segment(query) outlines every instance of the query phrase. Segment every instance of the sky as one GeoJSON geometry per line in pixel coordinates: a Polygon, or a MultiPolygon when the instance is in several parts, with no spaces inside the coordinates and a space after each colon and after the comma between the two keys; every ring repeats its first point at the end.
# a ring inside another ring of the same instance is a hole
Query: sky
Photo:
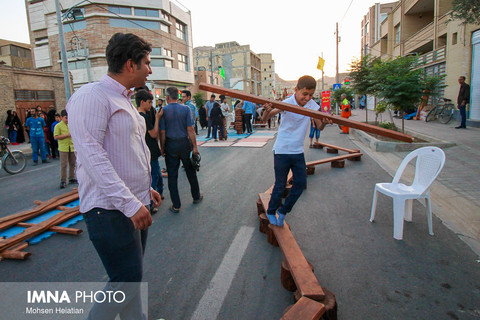
{"type": "MultiPolygon", "coordinates": [[[[310,75],[318,79],[321,78],[321,71],[317,69],[318,57],[323,55],[325,62],[325,76],[335,76],[335,23],[339,22],[339,35],[341,39],[339,46],[339,72],[347,72],[352,61],[360,56],[361,22],[369,7],[377,2],[382,3],[393,2],[389,0],[296,0],[292,1],[280,0],[244,0],[240,1],[210,0],[178,0],[182,5],[191,11],[193,46],[213,46],[217,43],[235,41],[242,45],[250,44],[250,49],[256,53],[271,53],[275,62],[276,73],[285,80],[295,80],[304,75],[310,75]]],[[[0,0],[0,38],[21,42],[30,43],[24,0],[0,0]]]]}

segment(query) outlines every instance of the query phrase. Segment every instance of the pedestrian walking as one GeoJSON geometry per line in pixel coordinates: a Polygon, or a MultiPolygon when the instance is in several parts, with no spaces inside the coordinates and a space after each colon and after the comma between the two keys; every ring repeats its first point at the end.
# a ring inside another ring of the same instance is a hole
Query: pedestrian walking
{"type": "Polygon", "coordinates": [[[245,100],[243,103],[243,109],[245,112],[244,117],[244,121],[246,128],[247,133],[251,133],[253,132],[252,127],[252,117],[255,113],[256,105],[253,103],[245,100]]]}
{"type": "Polygon", "coordinates": [[[212,125],[210,114],[214,104],[216,96],[213,94],[212,94],[209,101],[207,101],[205,107],[206,111],[207,127],[207,138],[210,138],[212,125]]]}
{"type": "Polygon", "coordinates": [[[181,207],[181,202],[178,190],[178,169],[182,161],[190,186],[193,203],[196,204],[202,201],[203,197],[200,193],[198,180],[195,169],[190,161],[191,153],[195,154],[199,154],[190,108],[184,105],[177,103],[178,97],[178,89],[175,87],[170,87],[166,89],[166,100],[167,104],[163,109],[163,115],[160,121],[160,139],[162,155],[164,156],[168,175],[168,186],[172,204],[170,211],[174,213],[178,213],[181,207]]]}
{"type": "MultiPolygon", "coordinates": [[[[262,119],[264,122],[279,113],[282,113],[282,120],[279,127],[277,137],[273,148],[274,158],[275,183],[268,206],[267,215],[269,221],[272,225],[283,226],[286,214],[290,212],[306,186],[306,166],[303,148],[305,138],[310,122],[310,117],[274,108],[270,103],[264,105],[265,109],[262,119]],[[289,194],[282,205],[280,205],[282,196],[287,182],[287,177],[290,170],[293,172],[293,185],[289,194]],[[278,220],[275,214],[278,213],[278,220]]],[[[312,110],[319,110],[320,106],[312,99],[316,86],[316,80],[310,76],[304,76],[299,79],[295,88],[295,94],[283,101],[287,103],[312,110]]],[[[329,121],[314,119],[318,129],[322,130],[329,121]]]]}
{"type": "MultiPolygon", "coordinates": [[[[348,119],[351,115],[351,107],[349,102],[347,98],[346,100],[346,94],[342,94],[341,97],[342,101],[341,106],[341,117],[346,118],[348,119]]],[[[341,128],[342,132],[340,133],[345,134],[349,134],[349,127],[344,125],[342,125],[341,128]]]]}
{"type": "Polygon", "coordinates": [[[44,128],[46,124],[43,118],[39,116],[41,112],[32,112],[32,117],[28,118],[26,121],[25,127],[28,129],[30,135],[30,139],[32,150],[32,156],[33,164],[35,167],[38,163],[38,154],[40,153],[41,158],[43,163],[48,163],[45,142],[44,128]]]}
{"type": "Polygon", "coordinates": [[[466,113],[467,105],[469,104],[470,100],[470,86],[464,81],[466,80],[465,76],[460,76],[458,80],[459,84],[460,84],[460,88],[457,100],[458,106],[459,112],[460,110],[461,120],[461,124],[458,126],[454,128],[458,129],[466,129],[466,113]]]}
{"type": "Polygon", "coordinates": [[[197,108],[191,99],[191,92],[188,90],[183,90],[182,93],[182,103],[190,108],[191,113],[194,123],[195,134],[198,135],[198,128],[197,124],[198,112],[197,108]]]}
{"type": "Polygon", "coordinates": [[[224,130],[223,127],[223,121],[224,119],[220,105],[218,102],[215,102],[210,115],[212,126],[212,137],[214,141],[218,141],[217,136],[218,131],[220,131],[220,140],[222,140],[221,137],[225,136],[224,130]]]}
{"type": "MultiPolygon", "coordinates": [[[[139,90],[135,95],[135,100],[139,113],[144,119],[146,127],[145,140],[150,152],[151,180],[151,187],[159,193],[163,200],[163,178],[160,169],[159,158],[161,153],[158,141],[158,133],[159,121],[163,113],[163,108],[160,108],[157,113],[152,107],[153,95],[145,90],[139,90]],[[155,112],[152,119],[152,111],[155,112]]],[[[155,206],[151,206],[151,212],[155,213],[159,210],[155,206]]]]}
{"type": "Polygon", "coordinates": [[[67,179],[67,165],[69,169],[68,172],[68,180],[70,184],[78,184],[75,173],[76,161],[76,157],[74,151],[74,147],[68,125],[68,115],[66,110],[62,110],[60,116],[61,114],[61,121],[54,127],[54,131],[53,136],[58,142],[58,148],[60,159],[60,188],[65,188],[67,179]]]}
{"type": "Polygon", "coordinates": [[[114,319],[118,313],[122,319],[145,319],[141,309],[140,285],[143,273],[143,258],[147,237],[147,231],[152,222],[152,217],[148,208],[152,199],[155,206],[161,205],[161,198],[159,193],[151,188],[150,153],[145,141],[146,126],[145,122],[131,102],[132,88],[144,86],[148,77],[152,72],[150,65],[151,44],[133,34],[116,33],[110,38],[106,50],[106,57],[108,72],[99,81],[84,85],[73,94],[67,105],[70,132],[75,148],[78,164],[77,176],[79,184],[80,212],[83,214],[90,238],[106,270],[109,280],[103,291],[121,291],[126,295],[122,303],[95,303],[89,314],[89,319],[114,319]]]}
{"type": "Polygon", "coordinates": [[[207,112],[204,106],[201,106],[198,111],[199,113],[199,120],[202,131],[203,129],[208,127],[207,114],[207,112]]]}
{"type": "Polygon", "coordinates": [[[228,136],[227,129],[227,125],[229,122],[230,107],[229,106],[226,102],[226,98],[224,95],[220,95],[220,105],[222,116],[222,122],[223,130],[220,130],[221,135],[220,133],[219,139],[222,140],[227,140],[228,136]]]}

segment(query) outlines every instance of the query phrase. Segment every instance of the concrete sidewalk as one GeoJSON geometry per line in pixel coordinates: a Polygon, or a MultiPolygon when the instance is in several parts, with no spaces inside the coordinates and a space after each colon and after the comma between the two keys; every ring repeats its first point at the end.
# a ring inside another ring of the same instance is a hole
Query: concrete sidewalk
{"type": "MultiPolygon", "coordinates": [[[[446,155],[446,163],[441,173],[432,186],[431,193],[434,214],[450,229],[472,248],[475,253],[480,255],[480,189],[478,185],[480,178],[480,128],[454,129],[460,124],[454,120],[447,124],[443,124],[437,121],[427,123],[423,121],[404,120],[405,129],[438,139],[456,143],[455,146],[443,149],[446,155]]],[[[350,139],[360,147],[393,177],[400,163],[409,152],[375,152],[351,134],[350,139]]],[[[355,109],[350,120],[365,122],[365,110],[355,109]]],[[[375,111],[369,111],[368,117],[369,122],[375,120],[375,111]]],[[[415,175],[412,165],[405,175],[411,178],[415,175]]],[[[401,128],[402,120],[394,118],[395,124],[401,128]]],[[[387,114],[383,114],[383,121],[389,121],[391,117],[387,114]]]]}

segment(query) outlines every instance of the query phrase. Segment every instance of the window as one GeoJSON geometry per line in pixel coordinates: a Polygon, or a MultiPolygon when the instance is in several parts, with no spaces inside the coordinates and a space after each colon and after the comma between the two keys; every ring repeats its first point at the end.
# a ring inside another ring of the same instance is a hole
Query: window
{"type": "Polygon", "coordinates": [[[178,54],[178,68],[179,70],[188,71],[188,69],[187,56],[180,54],[178,54]]]}
{"type": "Polygon", "coordinates": [[[386,18],[387,20],[388,15],[387,13],[384,13],[380,14],[380,23],[382,23],[386,18]]]}
{"type": "Polygon", "coordinates": [[[65,24],[64,28],[65,32],[81,30],[81,29],[85,29],[87,25],[86,20],[81,20],[72,22],[69,23],[65,23],[65,24]]]}
{"type": "MultiPolygon", "coordinates": [[[[69,70],[84,69],[88,68],[87,67],[87,66],[86,60],[80,60],[78,61],[69,62],[68,64],[69,70]]],[[[90,62],[88,65],[89,66],[90,66],[90,62]]]]}
{"type": "Polygon", "coordinates": [[[151,56],[154,55],[161,55],[161,52],[162,48],[154,47],[152,47],[152,50],[150,54],[151,56]]]}
{"type": "Polygon", "coordinates": [[[35,100],[35,91],[31,90],[15,90],[15,100],[35,100]]]}
{"type": "Polygon", "coordinates": [[[400,24],[396,25],[398,26],[395,26],[394,30],[395,34],[395,44],[399,44],[400,42],[400,24]]]}
{"type": "Polygon", "coordinates": [[[458,33],[456,32],[452,34],[452,45],[453,45],[457,44],[458,38],[458,33]]]}
{"type": "Polygon", "coordinates": [[[111,13],[126,15],[131,15],[131,8],[129,7],[111,6],[109,6],[108,9],[111,13]]]}
{"type": "Polygon", "coordinates": [[[173,57],[172,52],[172,50],[162,48],[162,55],[170,57],[173,57]]]}
{"type": "Polygon", "coordinates": [[[185,25],[182,24],[178,22],[176,22],[176,36],[181,39],[186,40],[185,25]]]}
{"type": "Polygon", "coordinates": [[[40,90],[36,91],[32,90],[15,90],[15,100],[55,100],[55,96],[53,91],[47,90],[40,90]]]}
{"type": "Polygon", "coordinates": [[[159,22],[155,21],[146,21],[142,20],[130,21],[125,19],[115,18],[111,18],[109,19],[110,23],[110,26],[113,27],[133,28],[137,28],[137,29],[141,28],[154,29],[159,29],[159,22]]]}
{"type": "Polygon", "coordinates": [[[153,67],[167,67],[172,68],[172,61],[166,59],[162,59],[152,58],[151,61],[150,66],[153,67]]]}
{"type": "Polygon", "coordinates": [[[54,100],[54,92],[52,91],[42,90],[38,90],[37,92],[36,90],[37,100],[54,100]]]}
{"type": "Polygon", "coordinates": [[[169,26],[162,23],[160,23],[160,30],[166,32],[166,33],[170,33],[169,26]]]}
{"type": "Polygon", "coordinates": [[[138,8],[134,8],[134,12],[135,16],[142,16],[155,17],[159,17],[159,11],[157,10],[148,9],[138,8]]]}

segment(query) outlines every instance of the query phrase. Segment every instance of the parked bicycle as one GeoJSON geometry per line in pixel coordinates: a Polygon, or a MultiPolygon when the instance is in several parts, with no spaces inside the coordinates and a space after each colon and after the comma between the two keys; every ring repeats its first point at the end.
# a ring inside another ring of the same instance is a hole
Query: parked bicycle
{"type": "Polygon", "coordinates": [[[0,170],[2,167],[8,173],[12,174],[16,174],[21,172],[25,169],[27,161],[25,156],[22,151],[18,150],[12,150],[12,151],[8,148],[8,144],[10,143],[9,139],[3,136],[0,136],[0,170]]]}
{"type": "Polygon", "coordinates": [[[452,119],[454,111],[454,105],[452,104],[450,99],[442,98],[444,99],[440,99],[440,102],[430,110],[426,117],[425,121],[427,122],[432,121],[438,119],[441,123],[446,124],[452,119]]]}

